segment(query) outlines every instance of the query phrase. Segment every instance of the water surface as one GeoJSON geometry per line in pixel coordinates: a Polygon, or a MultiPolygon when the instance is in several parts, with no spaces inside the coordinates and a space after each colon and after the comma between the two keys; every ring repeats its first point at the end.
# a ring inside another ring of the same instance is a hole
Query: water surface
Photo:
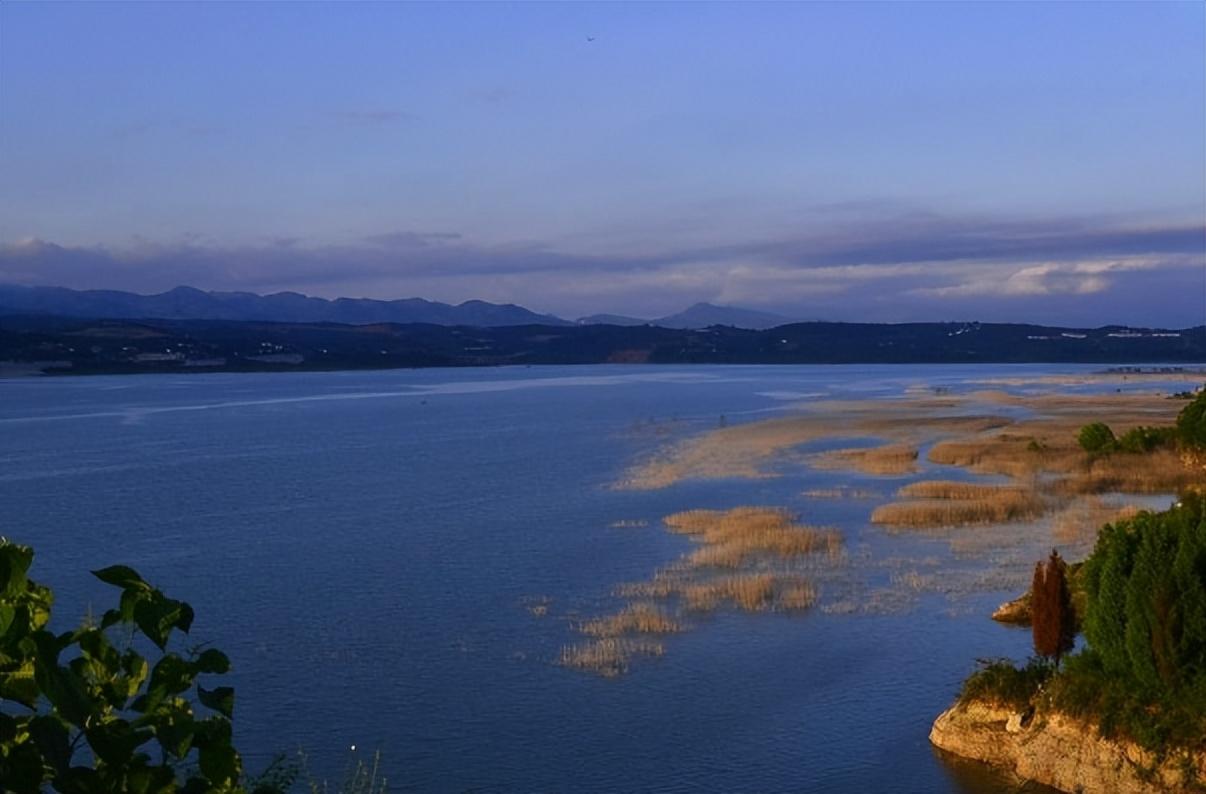
{"type": "Polygon", "coordinates": [[[671,441],[718,426],[773,416],[804,400],[900,396],[918,388],[972,389],[984,377],[1088,370],[1092,367],[649,367],[603,366],[287,374],[221,374],[0,380],[0,533],[36,547],[35,577],[56,589],[59,627],[114,603],[113,593],[85,573],[104,564],[127,563],[198,611],[192,636],[231,655],[237,692],[236,739],[254,770],[276,753],[305,749],[314,772],[337,778],[349,746],[381,750],[391,788],[442,791],[1017,791],[1017,782],[937,756],[925,739],[933,717],[948,705],[977,657],[1027,655],[1030,634],[993,624],[985,615],[1012,592],[981,589],[954,597],[922,594],[904,608],[857,614],[756,614],[723,612],[666,641],[666,654],[612,680],[558,667],[561,646],[580,640],[573,624],[623,605],[612,593],[617,583],[644,580],[690,547],[658,526],[662,516],[682,509],[760,504],[789,506],[811,523],[841,527],[868,580],[889,576],[875,564],[899,556],[959,565],[941,539],[887,535],[866,522],[872,508],[913,477],[877,479],[796,467],[771,480],[684,483],[650,492],[614,490],[626,467],[671,441]],[[878,489],[880,500],[809,500],[803,490],[854,484],[878,489]]]}

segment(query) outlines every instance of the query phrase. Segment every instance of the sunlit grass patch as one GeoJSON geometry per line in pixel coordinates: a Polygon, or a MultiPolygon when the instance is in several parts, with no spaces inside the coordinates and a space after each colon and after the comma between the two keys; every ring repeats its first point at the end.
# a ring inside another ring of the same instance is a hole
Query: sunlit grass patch
{"type": "Polygon", "coordinates": [[[691,536],[704,545],[687,556],[687,565],[694,567],[737,568],[750,559],[760,555],[786,558],[822,552],[832,555],[841,552],[842,542],[840,534],[832,530],[814,528],[796,524],[792,514],[781,509],[757,507],[741,507],[726,511],[695,510],[672,514],[664,519],[665,524],[673,531],[691,536]]]}
{"type": "Polygon", "coordinates": [[[1025,488],[981,486],[989,490],[977,492],[969,489],[967,493],[980,493],[976,498],[931,498],[890,503],[876,508],[870,517],[873,523],[899,527],[922,528],[952,527],[973,524],[1007,523],[1034,519],[1042,515],[1046,508],[1044,500],[1032,491],[1025,488]]]}
{"type": "Polygon", "coordinates": [[[914,446],[903,444],[890,444],[877,447],[834,450],[819,454],[812,459],[816,468],[829,469],[846,469],[855,470],[866,474],[886,476],[908,474],[917,471],[918,449],[914,446]]]}
{"type": "Polygon", "coordinates": [[[580,631],[586,635],[603,638],[633,633],[650,634],[661,634],[677,632],[682,628],[677,621],[655,605],[647,603],[635,603],[628,606],[618,613],[610,616],[589,621],[581,626],[580,631]]]}

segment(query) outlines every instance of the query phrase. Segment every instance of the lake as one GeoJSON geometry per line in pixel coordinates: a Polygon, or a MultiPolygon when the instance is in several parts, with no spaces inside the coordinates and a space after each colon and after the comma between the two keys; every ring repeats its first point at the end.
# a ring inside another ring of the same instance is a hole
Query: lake
{"type": "Polygon", "coordinates": [[[807,400],[889,398],[916,388],[970,390],[987,376],[1090,372],[1094,366],[556,367],[288,374],[218,374],[0,380],[0,534],[35,547],[34,578],[55,588],[58,628],[115,604],[114,593],[86,571],[122,562],[197,610],[191,638],[226,650],[234,665],[236,740],[251,771],[262,768],[275,753],[305,751],[312,773],[337,780],[354,744],[360,757],[379,748],[391,791],[643,791],[1016,792],[1018,782],[939,757],[926,741],[930,723],[952,700],[978,657],[1028,656],[1030,632],[996,625],[986,615],[1017,592],[988,586],[952,594],[920,593],[881,611],[828,611],[824,582],[818,607],[802,614],[721,611],[664,640],[664,656],[635,661],[628,674],[609,679],[558,665],[561,648],[581,640],[576,625],[622,606],[617,584],[646,580],[692,547],[690,540],[663,530],[660,519],[678,510],[759,504],[787,507],[812,523],[840,528],[852,553],[845,580],[887,581],[891,559],[923,559],[938,567],[963,565],[941,538],[885,532],[867,522],[870,510],[916,476],[880,478],[791,466],[772,479],[683,482],[661,490],[617,490],[627,468],[678,439],[718,427],[775,416],[807,400]],[[877,499],[809,499],[803,491],[852,485],[872,488],[877,499]]]}

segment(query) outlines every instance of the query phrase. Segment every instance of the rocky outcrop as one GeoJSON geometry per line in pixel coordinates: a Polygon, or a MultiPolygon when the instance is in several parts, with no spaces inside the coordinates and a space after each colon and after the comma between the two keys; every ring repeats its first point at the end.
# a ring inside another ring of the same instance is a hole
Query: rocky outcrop
{"type": "Polygon", "coordinates": [[[991,618],[996,621],[1011,624],[1029,626],[1032,620],[1031,605],[1031,594],[1029,590],[1018,598],[1003,603],[992,613],[991,618]]]}
{"type": "Polygon", "coordinates": [[[930,741],[940,749],[1011,771],[1026,780],[1031,780],[1068,792],[1112,794],[1145,794],[1193,792],[1203,790],[1202,784],[1194,781],[1206,781],[1206,754],[1191,755],[1183,753],[1159,762],[1151,753],[1130,742],[1103,738],[1094,727],[1059,713],[1023,712],[983,702],[974,701],[955,705],[937,718],[930,733],[930,741]]]}

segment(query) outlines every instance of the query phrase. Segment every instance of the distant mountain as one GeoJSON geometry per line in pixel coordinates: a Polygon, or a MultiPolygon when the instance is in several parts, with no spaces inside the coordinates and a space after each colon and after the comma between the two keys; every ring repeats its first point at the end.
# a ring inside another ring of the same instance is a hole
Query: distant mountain
{"type": "Polygon", "coordinates": [[[609,314],[596,314],[580,318],[576,321],[578,325],[612,325],[626,327],[638,326],[654,324],[654,321],[621,315],[609,314]]]}
{"type": "Polygon", "coordinates": [[[79,291],[55,287],[0,286],[0,313],[34,313],[102,319],[173,319],[291,322],[301,323],[332,322],[353,325],[384,323],[420,323],[490,327],[533,324],[563,326],[571,323],[552,315],[539,314],[514,304],[495,304],[475,300],[453,305],[416,298],[389,301],[343,298],[328,300],[290,292],[261,295],[243,292],[208,292],[184,286],[160,294],[148,295],[106,290],[79,291]]]}
{"type": "Polygon", "coordinates": [[[704,303],[697,303],[682,312],[652,321],[656,325],[667,328],[686,329],[697,329],[718,325],[757,330],[763,330],[795,322],[797,321],[781,315],[735,307],[727,307],[704,303]]]}

